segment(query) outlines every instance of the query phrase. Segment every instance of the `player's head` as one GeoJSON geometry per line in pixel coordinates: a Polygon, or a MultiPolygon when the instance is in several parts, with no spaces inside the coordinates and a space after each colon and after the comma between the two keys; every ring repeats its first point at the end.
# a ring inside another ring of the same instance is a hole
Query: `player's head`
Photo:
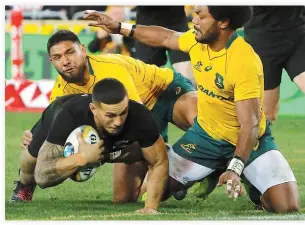
{"type": "Polygon", "coordinates": [[[216,42],[219,38],[221,32],[228,30],[234,31],[242,26],[251,18],[252,14],[252,6],[196,6],[194,10],[195,14],[193,19],[194,27],[196,31],[196,40],[201,43],[207,44],[211,44],[216,42]]]}
{"type": "Polygon", "coordinates": [[[128,105],[129,101],[126,89],[125,88],[122,83],[115,79],[110,78],[106,78],[96,83],[93,89],[92,96],[92,103],[90,103],[90,108],[94,116],[95,121],[96,125],[100,132],[107,131],[110,135],[115,135],[120,133],[123,127],[127,117],[128,113],[128,105]]]}
{"type": "Polygon", "coordinates": [[[65,80],[70,83],[78,83],[83,81],[85,73],[87,61],[86,54],[86,50],[85,46],[81,44],[77,36],[72,32],[68,30],[59,30],[50,37],[47,44],[47,47],[50,59],[55,68],[62,77],[65,80]]]}

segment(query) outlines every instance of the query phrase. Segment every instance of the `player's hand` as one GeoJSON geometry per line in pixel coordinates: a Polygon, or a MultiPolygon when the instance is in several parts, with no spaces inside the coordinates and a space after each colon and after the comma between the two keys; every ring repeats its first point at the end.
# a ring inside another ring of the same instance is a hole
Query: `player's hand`
{"type": "Polygon", "coordinates": [[[156,210],[157,209],[149,208],[143,208],[138,210],[137,209],[136,213],[147,214],[159,214],[161,213],[156,210]]]}
{"type": "Polygon", "coordinates": [[[32,140],[33,135],[32,134],[30,130],[25,130],[23,133],[21,140],[21,149],[22,147],[25,151],[27,149],[32,140]]]}
{"type": "Polygon", "coordinates": [[[94,10],[85,10],[84,13],[83,19],[88,20],[92,20],[94,21],[87,24],[90,26],[97,27],[101,28],[109,33],[116,33],[118,32],[119,22],[113,19],[105,14],[100,13],[94,10]]]}
{"type": "Polygon", "coordinates": [[[98,163],[100,162],[101,156],[101,155],[105,149],[104,148],[104,144],[103,140],[101,140],[94,144],[90,144],[86,143],[82,136],[80,132],[77,133],[77,138],[79,145],[79,153],[86,159],[87,163],[87,164],[94,163],[92,164],[98,163]]]}
{"type": "Polygon", "coordinates": [[[240,177],[235,172],[227,170],[227,171],[222,174],[219,178],[219,183],[218,181],[217,187],[219,187],[223,185],[224,184],[226,184],[227,187],[226,188],[229,198],[232,198],[233,196],[233,200],[236,201],[238,197],[242,195],[244,192],[244,191],[241,185],[240,177]]]}

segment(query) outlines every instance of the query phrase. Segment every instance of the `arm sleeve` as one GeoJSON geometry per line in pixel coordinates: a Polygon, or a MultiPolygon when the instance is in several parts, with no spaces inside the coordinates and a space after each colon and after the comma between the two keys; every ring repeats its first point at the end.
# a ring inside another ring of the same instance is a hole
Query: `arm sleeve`
{"type": "Polygon", "coordinates": [[[257,64],[256,64],[254,60],[253,62],[243,62],[245,63],[241,64],[241,67],[237,69],[238,72],[238,76],[235,76],[234,89],[234,97],[235,101],[238,101],[253,98],[259,98],[263,97],[261,96],[263,92],[263,75],[262,68],[257,64]]]}
{"type": "Polygon", "coordinates": [[[63,88],[64,90],[63,82],[62,84],[62,79],[60,75],[59,74],[55,82],[51,92],[50,99],[50,103],[52,103],[55,99],[56,101],[56,98],[64,95],[63,88]]]}
{"type": "Polygon", "coordinates": [[[61,110],[54,119],[52,123],[51,127],[48,133],[48,135],[46,139],[47,141],[53,144],[57,144],[63,146],[65,145],[66,140],[70,134],[77,126],[75,126],[75,122],[73,118],[68,111],[65,111],[61,110]]]}
{"type": "Polygon", "coordinates": [[[190,50],[194,45],[198,43],[195,38],[195,30],[193,29],[190,30],[184,33],[180,36],[178,42],[179,40],[179,49],[184,52],[189,53],[190,50]]]}
{"type": "Polygon", "coordinates": [[[140,127],[138,135],[139,139],[139,143],[140,147],[144,148],[152,146],[158,139],[159,137],[160,136],[158,127],[153,117],[151,112],[146,108],[143,105],[142,110],[137,111],[142,114],[139,115],[140,122],[139,120],[138,123],[140,127]]]}

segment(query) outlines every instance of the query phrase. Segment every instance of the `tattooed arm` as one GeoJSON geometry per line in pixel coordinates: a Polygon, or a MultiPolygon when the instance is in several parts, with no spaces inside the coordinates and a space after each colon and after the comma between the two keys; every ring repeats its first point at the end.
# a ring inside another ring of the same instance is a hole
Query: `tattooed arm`
{"type": "Polygon", "coordinates": [[[77,137],[79,145],[78,149],[79,153],[70,156],[66,158],[63,158],[64,147],[60,145],[54,144],[47,141],[44,142],[40,149],[37,160],[37,164],[35,170],[35,180],[39,187],[44,188],[55,186],[61,183],[75,172],[78,168],[86,165],[90,163],[96,163],[100,161],[102,152],[104,151],[103,143],[102,139],[95,144],[89,144],[85,142],[81,134],[77,132],[77,137]]]}
{"type": "Polygon", "coordinates": [[[35,169],[35,180],[37,184],[38,184],[40,188],[45,188],[57,185],[61,183],[76,171],[78,167],[83,166],[87,164],[86,159],[79,153],[66,158],[63,158],[64,147],[60,145],[53,144],[47,141],[45,141],[41,147],[38,155],[36,168],[35,169]]]}

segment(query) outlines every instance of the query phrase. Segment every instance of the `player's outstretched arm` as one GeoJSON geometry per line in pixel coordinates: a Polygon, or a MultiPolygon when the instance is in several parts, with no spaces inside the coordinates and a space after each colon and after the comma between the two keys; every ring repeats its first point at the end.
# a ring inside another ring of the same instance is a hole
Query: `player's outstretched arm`
{"type": "Polygon", "coordinates": [[[164,191],[166,187],[168,176],[169,166],[165,143],[161,135],[156,142],[151,146],[146,148],[142,148],[143,156],[147,161],[151,170],[148,180],[147,185],[147,199],[145,203],[145,208],[137,211],[139,212],[146,213],[152,213],[156,212],[163,195],[164,191]]]}
{"type": "Polygon", "coordinates": [[[90,26],[99,27],[110,33],[118,33],[125,36],[132,37],[140,42],[150,46],[157,47],[163,47],[174,50],[179,50],[179,37],[182,33],[167,29],[163,27],[157,26],[149,26],[137,25],[133,27],[132,24],[125,23],[121,23],[104,14],[98,12],[93,10],[86,10],[84,14],[83,18],[87,20],[94,20],[88,24],[90,26]]]}

